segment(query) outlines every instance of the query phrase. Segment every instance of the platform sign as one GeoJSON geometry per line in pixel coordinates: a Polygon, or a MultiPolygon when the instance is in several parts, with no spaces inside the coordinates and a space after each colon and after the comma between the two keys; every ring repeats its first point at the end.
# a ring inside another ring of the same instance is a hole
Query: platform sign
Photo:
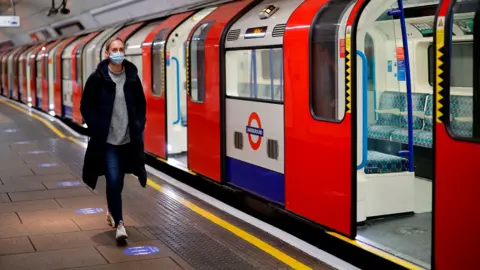
{"type": "Polygon", "coordinates": [[[103,212],[105,210],[102,208],[81,208],[83,209],[78,209],[74,212],[77,214],[89,215],[90,214],[95,214],[103,212]]]}
{"type": "Polygon", "coordinates": [[[56,185],[60,187],[68,187],[77,186],[81,184],[81,182],[79,181],[59,181],[61,182],[57,182],[56,185]]]}
{"type": "Polygon", "coordinates": [[[154,254],[160,252],[160,248],[153,246],[136,246],[134,247],[130,247],[123,250],[123,253],[127,255],[140,256],[149,255],[154,254]]]}
{"type": "Polygon", "coordinates": [[[397,77],[398,81],[405,81],[406,79],[406,72],[405,61],[404,48],[402,47],[397,47],[396,51],[397,61],[397,77]]]}
{"type": "Polygon", "coordinates": [[[424,22],[420,23],[411,23],[411,25],[415,27],[422,35],[424,37],[429,37],[433,35],[433,24],[431,23],[424,22]]]}
{"type": "Polygon", "coordinates": [[[38,164],[37,167],[42,168],[55,167],[59,165],[56,163],[41,163],[43,164],[38,164]]]}
{"type": "Polygon", "coordinates": [[[20,27],[20,17],[18,16],[0,16],[0,27],[20,27]]]}

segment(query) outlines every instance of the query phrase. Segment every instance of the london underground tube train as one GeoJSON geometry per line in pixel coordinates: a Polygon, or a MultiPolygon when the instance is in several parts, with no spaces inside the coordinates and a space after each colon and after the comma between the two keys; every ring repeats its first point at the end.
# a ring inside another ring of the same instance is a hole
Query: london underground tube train
{"type": "Polygon", "coordinates": [[[0,56],[2,95],[38,109],[80,126],[84,125],[79,109],[84,83],[104,56],[105,42],[116,35],[125,40],[127,59],[137,65],[147,100],[147,120],[145,132],[145,149],[149,154],[170,165],[223,186],[244,192],[294,216],[318,225],[321,231],[407,268],[470,269],[475,265],[475,244],[480,240],[474,229],[480,220],[475,198],[480,187],[476,170],[480,153],[480,84],[477,80],[480,68],[480,0],[409,1],[367,0],[242,0],[209,5],[157,18],[127,22],[52,40],[17,47],[0,56]]]}

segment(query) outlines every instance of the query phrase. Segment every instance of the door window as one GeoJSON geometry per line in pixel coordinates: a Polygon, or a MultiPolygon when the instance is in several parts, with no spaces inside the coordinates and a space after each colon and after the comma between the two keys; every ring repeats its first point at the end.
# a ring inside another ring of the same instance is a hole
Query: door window
{"type": "Polygon", "coordinates": [[[164,67],[165,61],[165,46],[167,35],[170,30],[165,28],[158,32],[153,42],[152,47],[152,94],[155,96],[160,96],[163,94],[165,86],[165,65],[164,67]]]}
{"type": "Polygon", "coordinates": [[[205,97],[205,73],[206,69],[205,62],[205,41],[208,31],[213,23],[214,22],[205,22],[198,27],[195,31],[192,37],[190,44],[190,64],[191,68],[187,70],[187,82],[189,82],[190,97],[192,101],[197,102],[203,102],[205,97]]]}

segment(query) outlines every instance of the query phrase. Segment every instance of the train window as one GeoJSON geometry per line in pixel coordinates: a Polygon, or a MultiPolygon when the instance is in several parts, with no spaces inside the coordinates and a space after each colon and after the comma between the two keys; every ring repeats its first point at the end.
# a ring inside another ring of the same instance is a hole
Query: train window
{"type": "Polygon", "coordinates": [[[282,51],[280,50],[276,50],[270,49],[272,50],[265,50],[261,51],[262,69],[262,75],[263,79],[267,79],[267,80],[271,78],[276,79],[280,79],[281,67],[279,63],[277,63],[282,57],[282,51]]]}
{"type": "Polygon", "coordinates": [[[40,78],[42,77],[42,62],[40,60],[36,60],[36,70],[37,76],[35,77],[40,78]]]}
{"type": "MultiPolygon", "coordinates": [[[[450,66],[451,64],[450,85],[452,87],[473,87],[473,73],[465,72],[465,67],[467,66],[473,69],[473,42],[466,41],[464,42],[456,42],[452,43],[451,50],[451,59],[450,66]]],[[[434,82],[435,70],[435,61],[434,46],[430,45],[428,50],[429,66],[429,82],[432,86],[434,82]]]]}
{"type": "Polygon", "coordinates": [[[63,80],[70,80],[72,79],[71,72],[72,74],[71,65],[71,59],[63,59],[62,62],[62,68],[63,68],[62,72],[62,76],[63,80]]]}
{"type": "Polygon", "coordinates": [[[164,65],[165,61],[164,57],[166,52],[164,51],[167,35],[169,31],[168,29],[161,29],[156,36],[153,42],[152,49],[152,81],[153,79],[152,86],[152,94],[155,96],[161,96],[164,90],[165,67],[164,65]]]}
{"type": "Polygon", "coordinates": [[[339,22],[346,7],[350,5],[352,1],[340,1],[330,5],[324,9],[322,9],[315,19],[312,26],[310,51],[311,55],[311,72],[310,76],[311,80],[310,93],[311,91],[310,103],[312,115],[318,119],[337,122],[343,119],[345,111],[345,93],[342,87],[339,87],[338,72],[344,69],[343,65],[339,64],[338,50],[339,46],[337,37],[341,23],[339,22]]]}
{"type": "Polygon", "coordinates": [[[230,97],[237,97],[257,100],[277,102],[283,102],[284,97],[283,64],[283,48],[268,48],[266,49],[238,50],[228,51],[226,54],[226,83],[227,95],[230,97]]]}
{"type": "Polygon", "coordinates": [[[76,59],[76,81],[80,83],[82,80],[83,74],[82,63],[82,59],[81,55],[82,51],[80,48],[77,48],[75,55],[76,59]]]}
{"type": "Polygon", "coordinates": [[[42,60],[44,65],[44,69],[43,78],[45,80],[47,79],[48,71],[48,54],[44,55],[44,56],[42,60]]]}
{"type": "Polygon", "coordinates": [[[190,97],[192,101],[200,102],[204,102],[205,92],[205,72],[206,68],[205,63],[205,39],[208,32],[213,22],[206,22],[199,26],[195,31],[192,38],[190,45],[190,61],[191,67],[189,71],[190,83],[190,97]]]}

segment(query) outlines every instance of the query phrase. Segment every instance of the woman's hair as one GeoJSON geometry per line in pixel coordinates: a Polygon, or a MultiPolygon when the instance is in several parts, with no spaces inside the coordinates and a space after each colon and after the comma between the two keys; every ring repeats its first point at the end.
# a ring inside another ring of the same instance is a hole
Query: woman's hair
{"type": "Polygon", "coordinates": [[[119,41],[120,41],[124,44],[123,38],[122,40],[120,37],[112,37],[114,38],[109,39],[106,44],[106,51],[109,51],[110,47],[113,42],[118,40],[119,41]]]}

